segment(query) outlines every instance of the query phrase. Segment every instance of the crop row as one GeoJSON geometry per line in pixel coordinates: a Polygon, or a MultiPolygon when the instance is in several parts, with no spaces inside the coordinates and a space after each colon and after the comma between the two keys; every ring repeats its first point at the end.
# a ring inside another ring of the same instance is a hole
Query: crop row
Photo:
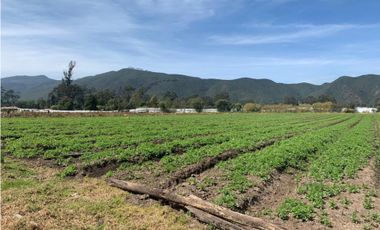
{"type": "Polygon", "coordinates": [[[228,141],[224,142],[221,144],[212,145],[201,148],[194,148],[181,155],[167,155],[160,160],[161,165],[166,171],[171,172],[178,170],[188,165],[196,164],[206,157],[213,157],[227,151],[234,150],[245,150],[259,145],[267,141],[275,139],[280,139],[289,134],[295,134],[304,132],[311,129],[316,129],[321,126],[328,125],[340,119],[335,119],[331,120],[326,120],[301,123],[291,125],[275,126],[275,125],[267,127],[266,125],[259,129],[246,131],[249,133],[236,133],[236,135],[228,141]]]}
{"type": "Polygon", "coordinates": [[[269,179],[274,171],[283,171],[288,168],[302,169],[309,158],[313,157],[320,152],[326,149],[329,144],[334,143],[339,137],[343,133],[353,124],[361,118],[357,117],[355,119],[332,126],[326,127],[321,129],[308,132],[302,135],[296,136],[279,142],[274,145],[257,152],[249,153],[244,154],[232,160],[224,162],[218,165],[224,171],[229,182],[220,192],[217,202],[230,207],[237,205],[236,200],[237,194],[246,192],[249,188],[253,186],[252,182],[247,178],[250,176],[256,176],[264,180],[269,179]]]}
{"type": "MultiPolygon", "coordinates": [[[[277,125],[293,121],[290,117],[282,117],[271,115],[267,117],[261,116],[239,116],[239,118],[223,115],[210,117],[204,116],[195,117],[185,116],[166,116],[158,117],[145,116],[145,121],[139,117],[99,118],[76,118],[70,119],[50,118],[28,119],[22,118],[5,120],[2,129],[2,135],[6,137],[6,151],[16,156],[24,157],[43,156],[49,158],[57,158],[73,152],[83,152],[83,159],[96,159],[113,155],[122,155],[127,156],[136,155],[163,154],[171,152],[174,147],[180,148],[197,147],[209,144],[223,142],[236,132],[248,129],[256,129],[269,124],[277,125]]],[[[313,120],[314,116],[300,116],[300,120],[313,120]]],[[[327,116],[323,118],[333,118],[333,116],[327,116]]]]}
{"type": "Polygon", "coordinates": [[[358,170],[368,165],[369,159],[373,156],[374,152],[372,143],[374,138],[373,131],[373,123],[367,116],[362,122],[344,135],[327,149],[320,154],[311,162],[306,171],[307,183],[301,183],[299,186],[298,192],[303,195],[312,203],[314,207],[323,208],[325,203],[324,200],[337,195],[342,192],[348,189],[353,189],[341,182],[343,179],[350,178],[354,178],[357,174],[358,170]]]}
{"type": "Polygon", "coordinates": [[[231,130],[222,134],[212,136],[191,138],[191,139],[168,141],[162,144],[144,143],[137,146],[125,149],[113,149],[108,151],[104,151],[96,153],[91,153],[84,155],[82,159],[86,162],[92,162],[98,160],[103,160],[108,158],[115,159],[122,161],[127,161],[134,158],[145,159],[145,160],[157,157],[164,157],[161,161],[166,170],[171,171],[185,165],[195,163],[204,157],[217,154],[227,149],[234,149],[242,146],[242,142],[246,146],[251,146],[256,142],[252,142],[258,137],[261,138],[271,136],[272,138],[275,131],[279,136],[284,130],[289,130],[289,128],[304,127],[313,122],[307,122],[296,124],[286,122],[283,124],[278,123],[277,127],[273,126],[269,126],[265,123],[257,124],[247,124],[244,130],[231,130]],[[170,154],[173,153],[178,153],[178,149],[180,154],[170,154]],[[194,154],[199,157],[195,159],[194,154]],[[181,158],[183,158],[178,161],[175,160],[181,158]],[[190,160],[183,160],[185,158],[190,160]]]}
{"type": "Polygon", "coordinates": [[[314,159],[310,166],[310,175],[316,179],[322,181],[327,179],[337,181],[345,177],[354,177],[358,170],[368,163],[369,158],[374,154],[372,142],[374,141],[373,128],[373,121],[370,120],[369,117],[365,117],[361,123],[348,132],[326,150],[316,159],[314,159]]]}
{"type": "Polygon", "coordinates": [[[356,205],[351,211],[351,221],[355,224],[359,224],[361,217],[367,222],[366,227],[371,226],[378,228],[380,223],[380,213],[376,213],[376,209],[379,210],[379,206],[375,206],[374,198],[375,200],[377,195],[376,184],[372,187],[364,181],[361,182],[362,178],[357,178],[361,169],[368,167],[368,170],[373,170],[373,166],[378,167],[378,165],[370,165],[373,159],[379,156],[379,141],[379,132],[378,127],[379,117],[371,116],[364,116],[363,121],[348,132],[345,132],[337,141],[322,152],[309,164],[298,184],[297,193],[298,199],[292,198],[286,198],[278,209],[279,218],[286,219],[291,215],[298,219],[307,220],[311,220],[317,217],[321,224],[330,227],[334,227],[332,218],[331,220],[328,214],[343,207],[344,210],[349,210],[352,203],[347,197],[360,197],[361,201],[357,200],[356,202],[363,202],[356,205]],[[367,210],[359,215],[358,210],[367,210]],[[299,212],[302,210],[308,210],[305,212],[299,212]]]}

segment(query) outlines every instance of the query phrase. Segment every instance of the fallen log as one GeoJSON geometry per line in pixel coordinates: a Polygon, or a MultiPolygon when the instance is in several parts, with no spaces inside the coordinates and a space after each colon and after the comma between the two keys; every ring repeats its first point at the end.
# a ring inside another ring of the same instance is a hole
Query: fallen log
{"type": "MultiPolygon", "coordinates": [[[[152,197],[157,199],[161,199],[181,206],[185,208],[188,207],[192,207],[202,211],[220,219],[212,218],[211,222],[221,219],[231,223],[231,227],[234,225],[239,226],[239,225],[243,226],[239,229],[252,229],[273,230],[277,230],[284,229],[283,227],[269,223],[264,220],[260,218],[250,216],[242,214],[220,206],[215,205],[200,198],[192,195],[186,197],[175,194],[165,190],[154,188],[150,188],[146,186],[139,184],[116,179],[111,178],[107,181],[111,184],[110,185],[130,192],[142,194],[147,194],[152,197]]],[[[200,213],[196,211],[196,216],[200,213]]],[[[225,228],[228,229],[235,229],[233,228],[225,228]]]]}
{"type": "Polygon", "coordinates": [[[232,223],[223,219],[208,213],[196,208],[189,206],[185,206],[185,208],[189,211],[198,219],[202,222],[210,224],[220,229],[233,230],[246,230],[251,229],[246,226],[242,226],[234,223],[232,223]]]}

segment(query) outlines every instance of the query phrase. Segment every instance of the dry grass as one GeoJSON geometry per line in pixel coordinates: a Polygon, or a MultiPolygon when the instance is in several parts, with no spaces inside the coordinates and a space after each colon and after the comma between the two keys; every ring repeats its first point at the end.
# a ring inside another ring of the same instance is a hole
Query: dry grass
{"type": "Polygon", "coordinates": [[[6,159],[2,166],[2,183],[1,210],[2,214],[1,225],[2,229],[201,229],[205,227],[195,221],[189,216],[182,212],[176,211],[167,206],[163,206],[156,203],[151,203],[147,205],[133,204],[126,202],[132,195],[107,185],[102,178],[62,179],[56,176],[59,170],[46,167],[34,167],[29,163],[6,159]]]}

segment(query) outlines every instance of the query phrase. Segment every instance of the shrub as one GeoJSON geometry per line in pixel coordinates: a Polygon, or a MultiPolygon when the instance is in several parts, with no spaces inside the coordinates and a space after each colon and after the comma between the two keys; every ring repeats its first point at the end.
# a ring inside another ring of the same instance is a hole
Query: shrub
{"type": "Polygon", "coordinates": [[[204,107],[204,103],[202,99],[203,98],[198,97],[197,98],[193,98],[191,101],[191,105],[196,111],[197,112],[199,113],[200,111],[201,113],[204,107]]]}
{"type": "Polygon", "coordinates": [[[315,103],[312,105],[315,112],[331,112],[335,109],[336,105],[334,103],[330,102],[324,102],[322,103],[320,102],[316,103],[315,103]]]}
{"type": "Polygon", "coordinates": [[[248,112],[259,112],[261,108],[262,107],[258,104],[252,103],[246,103],[243,108],[243,111],[248,112]]]}
{"type": "Polygon", "coordinates": [[[217,110],[220,112],[229,112],[231,109],[231,103],[227,100],[223,99],[221,99],[217,101],[216,104],[217,110]]]}
{"type": "Polygon", "coordinates": [[[161,111],[165,113],[169,113],[170,112],[169,108],[168,108],[166,103],[164,102],[160,102],[159,105],[161,111]]]}
{"type": "Polygon", "coordinates": [[[59,108],[59,106],[57,105],[52,105],[50,108],[53,110],[58,110],[59,108]]]}
{"type": "Polygon", "coordinates": [[[234,112],[241,112],[243,108],[243,107],[240,103],[236,103],[232,105],[231,111],[234,112]]]}

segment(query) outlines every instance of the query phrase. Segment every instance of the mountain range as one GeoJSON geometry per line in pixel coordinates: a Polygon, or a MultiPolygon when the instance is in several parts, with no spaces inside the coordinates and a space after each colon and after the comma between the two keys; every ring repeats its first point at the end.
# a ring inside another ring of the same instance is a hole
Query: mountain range
{"type": "MultiPolygon", "coordinates": [[[[293,97],[300,99],[310,96],[328,95],[334,97],[338,104],[351,104],[372,106],[380,96],[380,75],[371,74],[363,75],[356,77],[343,76],[338,78],[333,82],[316,85],[308,83],[289,84],[277,83],[268,79],[241,78],[232,80],[210,79],[204,79],[184,75],[159,73],[131,68],[127,68],[116,71],[112,71],[75,80],[74,83],[88,88],[100,90],[104,89],[117,90],[125,86],[130,86],[135,88],[139,88],[143,87],[148,95],[155,95],[159,96],[163,95],[168,91],[174,92],[180,97],[188,97],[196,95],[203,96],[214,96],[219,93],[225,92],[229,93],[231,101],[247,102],[252,101],[266,104],[283,102],[285,97],[293,97]]],[[[46,98],[49,92],[62,81],[55,80],[43,75],[37,76],[16,76],[1,78],[2,87],[6,89],[12,89],[19,94],[21,100],[34,100],[40,98],[46,98]]]]}

